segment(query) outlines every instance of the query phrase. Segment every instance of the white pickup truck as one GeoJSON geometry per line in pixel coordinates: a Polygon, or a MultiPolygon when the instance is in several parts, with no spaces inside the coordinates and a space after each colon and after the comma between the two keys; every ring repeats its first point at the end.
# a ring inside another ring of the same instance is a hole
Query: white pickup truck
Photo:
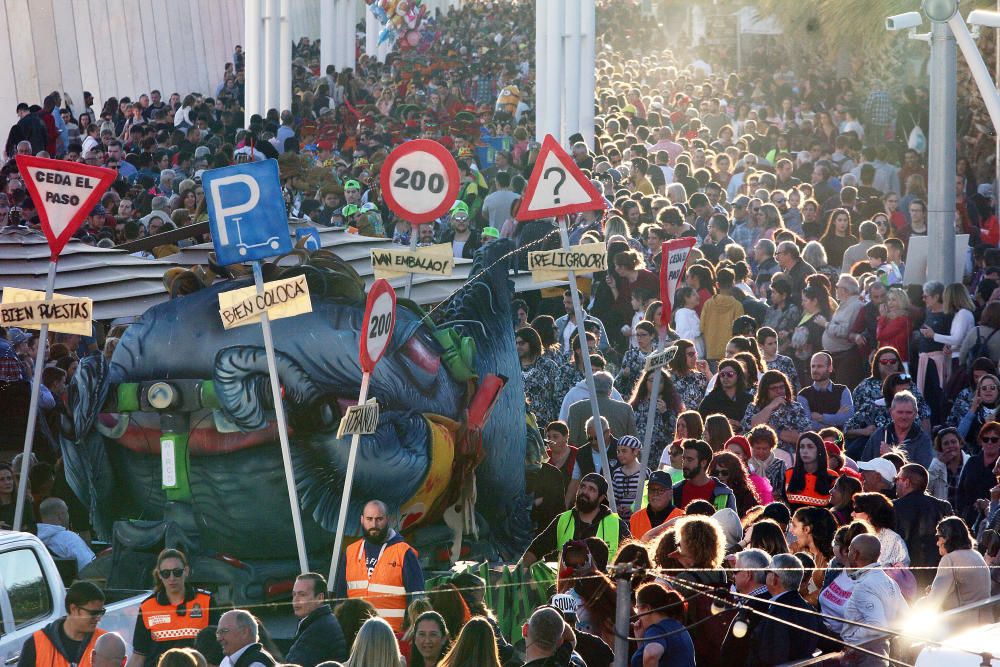
{"type": "MultiPolygon", "coordinates": [[[[0,658],[6,666],[15,665],[20,656],[23,643],[32,633],[64,615],[65,586],[53,558],[42,542],[33,534],[0,530],[0,613],[2,620],[0,631],[0,658]]],[[[150,591],[105,591],[107,613],[99,624],[102,629],[119,633],[130,647],[139,605],[150,591]]]]}

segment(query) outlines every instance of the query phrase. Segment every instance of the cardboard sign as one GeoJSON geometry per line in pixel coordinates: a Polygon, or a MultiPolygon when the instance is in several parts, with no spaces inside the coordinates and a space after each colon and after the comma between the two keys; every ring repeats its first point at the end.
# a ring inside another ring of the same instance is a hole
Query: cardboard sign
{"type": "Polygon", "coordinates": [[[662,319],[658,325],[668,327],[670,322],[675,292],[684,274],[684,270],[692,247],[695,245],[696,239],[692,237],[684,237],[671,240],[662,244],[661,253],[661,260],[660,283],[660,297],[662,305],[661,313],[662,319]]]}
{"type": "Polygon", "coordinates": [[[0,325],[7,327],[17,327],[31,329],[39,329],[42,324],[49,324],[49,330],[58,333],[92,336],[93,301],[88,298],[77,298],[54,294],[51,300],[46,301],[44,292],[10,287],[5,287],[0,305],[0,325]]]}
{"type": "Polygon", "coordinates": [[[345,435],[363,435],[376,433],[379,417],[379,407],[373,398],[365,403],[348,407],[347,412],[341,421],[337,433],[337,438],[341,438],[345,435]]]}
{"type": "Polygon", "coordinates": [[[677,351],[677,347],[669,347],[662,351],[649,354],[646,358],[644,368],[644,372],[655,369],[663,368],[673,359],[677,351]]]}
{"type": "Polygon", "coordinates": [[[554,250],[529,252],[528,257],[529,268],[534,282],[541,282],[553,280],[566,279],[569,271],[573,271],[585,273],[607,270],[607,249],[604,243],[599,242],[570,247],[570,250],[554,250]]]}
{"type": "Polygon", "coordinates": [[[263,294],[258,294],[255,286],[219,293],[218,297],[220,308],[220,315],[225,329],[237,327],[260,322],[260,314],[266,311],[271,320],[290,317],[312,311],[310,295],[306,277],[299,275],[291,278],[265,283],[263,294]]]}
{"type": "Polygon", "coordinates": [[[407,250],[371,249],[371,259],[375,277],[389,279],[400,277],[409,274],[421,274],[447,276],[452,274],[454,263],[453,250],[451,244],[445,243],[419,247],[413,253],[407,250]]]}
{"type": "Polygon", "coordinates": [[[569,155],[552,135],[546,135],[525,190],[516,218],[521,221],[564,215],[571,213],[604,209],[606,205],[605,200],[569,155]]]}
{"type": "Polygon", "coordinates": [[[118,176],[115,170],[64,161],[18,154],[15,158],[27,189],[37,207],[42,228],[49,243],[52,261],[56,259],[66,244],[94,208],[100,203],[101,197],[118,176]]]}

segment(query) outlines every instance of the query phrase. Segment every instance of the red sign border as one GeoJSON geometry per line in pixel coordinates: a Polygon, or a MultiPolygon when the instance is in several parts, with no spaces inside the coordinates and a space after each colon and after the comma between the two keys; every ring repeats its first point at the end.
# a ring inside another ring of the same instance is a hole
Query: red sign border
{"type": "Polygon", "coordinates": [[[450,152],[440,143],[427,139],[416,139],[402,144],[392,151],[383,164],[380,173],[381,190],[384,201],[395,214],[413,224],[422,224],[434,221],[448,212],[457,198],[460,187],[460,176],[457,164],[450,152]],[[426,152],[437,158],[443,167],[448,181],[445,197],[441,204],[434,209],[422,214],[415,214],[403,207],[393,194],[391,184],[391,174],[396,162],[414,152],[426,152]]]}
{"type": "Polygon", "coordinates": [[[585,176],[570,156],[552,135],[548,133],[545,137],[536,160],[534,168],[524,191],[516,218],[519,222],[580,212],[599,210],[605,210],[605,200],[593,185],[585,176]],[[554,153],[566,171],[568,177],[572,177],[592,199],[588,202],[563,205],[529,212],[530,205],[541,177],[549,152],[554,153]]]}
{"type": "Polygon", "coordinates": [[[690,256],[690,250],[696,245],[697,239],[693,237],[680,237],[662,243],[660,258],[660,277],[661,320],[660,327],[668,327],[673,307],[672,301],[668,299],[669,293],[668,276],[667,272],[669,264],[667,260],[670,253],[679,249],[685,248],[689,251],[678,279],[678,285],[683,278],[690,256]]]}
{"type": "Polygon", "coordinates": [[[378,357],[373,359],[369,354],[368,345],[368,331],[373,308],[377,300],[384,293],[388,292],[392,302],[391,311],[393,315],[387,337],[391,340],[394,330],[396,318],[395,314],[397,299],[395,291],[386,279],[378,279],[373,282],[367,297],[359,349],[359,362],[364,373],[371,373],[382,357],[388,347],[388,342],[378,357]]]}
{"type": "Polygon", "coordinates": [[[88,215],[98,203],[112,183],[117,179],[118,173],[114,170],[66,161],[27,155],[16,155],[15,159],[25,185],[38,212],[43,231],[49,243],[52,261],[56,261],[69,239],[79,228],[88,215]],[[32,168],[38,168],[94,178],[98,180],[98,184],[63,231],[58,237],[53,234],[44,201],[33,179],[27,171],[32,168]]]}

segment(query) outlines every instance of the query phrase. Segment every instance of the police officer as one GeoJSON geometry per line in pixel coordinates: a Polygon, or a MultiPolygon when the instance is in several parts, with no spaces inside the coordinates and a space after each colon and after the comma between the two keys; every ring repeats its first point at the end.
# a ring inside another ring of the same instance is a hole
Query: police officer
{"type": "Polygon", "coordinates": [[[134,651],[126,667],[142,667],[148,663],[152,667],[156,665],[161,654],[171,648],[192,647],[199,632],[210,625],[217,625],[220,616],[210,593],[190,586],[187,582],[190,571],[185,553],[175,549],[165,549],[158,556],[153,575],[156,584],[154,592],[141,603],[133,637],[134,651]]]}

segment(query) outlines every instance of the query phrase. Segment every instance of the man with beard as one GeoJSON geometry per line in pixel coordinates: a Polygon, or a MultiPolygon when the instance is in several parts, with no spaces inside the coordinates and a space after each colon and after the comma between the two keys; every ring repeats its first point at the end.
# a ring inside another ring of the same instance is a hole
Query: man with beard
{"type": "Polygon", "coordinates": [[[673,505],[684,510],[689,503],[695,500],[706,500],[717,510],[728,508],[737,511],[734,492],[717,478],[708,475],[707,471],[713,457],[712,447],[704,440],[688,439],[683,442],[683,454],[682,461],[684,480],[673,486],[673,505]]]}
{"type": "Polygon", "coordinates": [[[335,597],[365,598],[376,608],[379,615],[391,625],[396,633],[400,633],[409,597],[424,590],[424,579],[416,551],[402,539],[401,535],[388,526],[387,507],[381,500],[371,500],[365,505],[360,519],[364,538],[348,546],[338,569],[335,597]]]}
{"type": "Polygon", "coordinates": [[[574,507],[558,516],[532,541],[519,562],[520,566],[527,567],[561,549],[568,542],[573,540],[577,541],[596,536],[607,544],[609,549],[609,559],[613,559],[620,543],[631,536],[628,525],[608,507],[606,498],[608,487],[606,479],[598,473],[593,472],[585,475],[580,481],[574,507]]]}

